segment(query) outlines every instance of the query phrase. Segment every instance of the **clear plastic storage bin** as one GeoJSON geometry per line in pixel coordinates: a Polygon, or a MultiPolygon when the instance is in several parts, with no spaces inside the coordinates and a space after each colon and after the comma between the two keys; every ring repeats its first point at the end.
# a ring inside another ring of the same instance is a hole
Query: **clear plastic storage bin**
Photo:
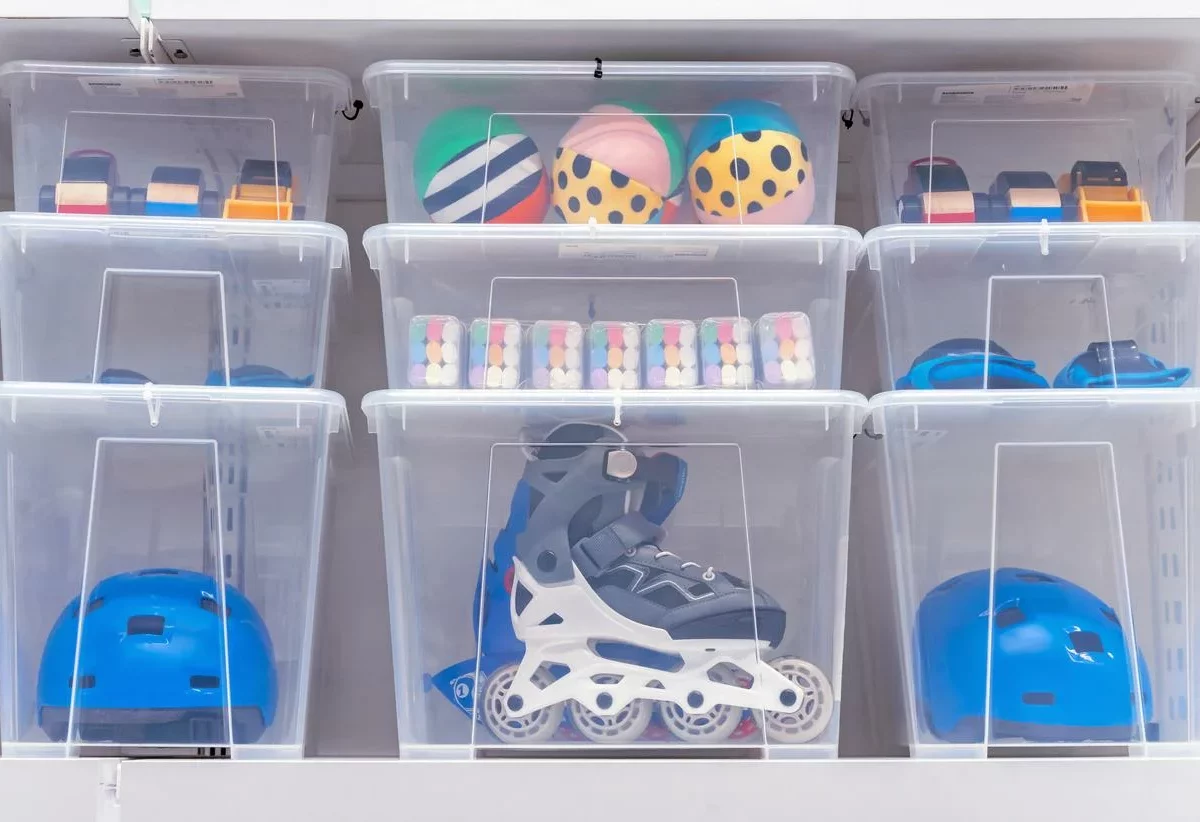
{"type": "Polygon", "coordinates": [[[194,384],[284,387],[322,385],[334,284],[349,278],[346,236],[341,229],[327,224],[144,218],[132,221],[114,216],[0,214],[0,323],[4,377],[16,380],[76,382],[194,384]]]}
{"type": "Polygon", "coordinates": [[[368,68],[363,79],[371,105],[380,110],[390,222],[615,223],[833,223],[841,111],[847,107],[855,76],[844,66],[826,63],[606,63],[594,62],[380,62],[368,68]]]}
{"type": "Polygon", "coordinates": [[[436,388],[685,389],[699,385],[726,389],[840,387],[846,275],[856,264],[862,239],[854,230],[838,227],[778,227],[454,226],[385,225],[369,229],[363,237],[369,260],[380,277],[390,387],[436,388]]]}
{"type": "Polygon", "coordinates": [[[868,76],[857,89],[856,104],[870,130],[879,223],[910,222],[1143,221],[1183,218],[1185,126],[1195,80],[1187,74],[1167,72],[997,72],[993,73],[899,73],[868,76]]]}
{"type": "Polygon", "coordinates": [[[1192,373],[1200,364],[1200,225],[1185,222],[1129,225],[1064,225],[890,226],[871,231],[865,241],[870,267],[878,272],[881,292],[877,318],[884,388],[1027,388],[1174,387],[1193,384],[1192,373]]]}
{"type": "Polygon", "coordinates": [[[284,392],[186,387],[88,386],[0,382],[0,452],[3,456],[0,598],[1,749],[4,756],[215,754],[229,748],[233,757],[290,758],[302,755],[312,660],[317,579],[331,437],[343,431],[345,407],[339,395],[313,389],[284,392]]]}
{"type": "Polygon", "coordinates": [[[327,69],[172,65],[144,65],[13,62],[0,67],[0,90],[12,109],[15,201],[17,211],[292,220],[324,220],[336,126],[351,97],[348,78],[327,69]]]}
{"type": "Polygon", "coordinates": [[[732,755],[828,758],[837,754],[852,439],[862,420],[863,397],[844,392],[713,392],[696,390],[639,392],[389,391],[369,394],[362,403],[379,446],[401,757],[417,758],[559,753],[569,755],[596,745],[684,754],[699,747],[732,755]]]}
{"type": "Polygon", "coordinates": [[[983,757],[989,755],[1195,755],[1200,749],[1196,663],[1197,610],[1196,540],[1188,525],[1195,517],[1195,462],[1191,452],[1200,446],[1196,422],[1200,392],[1183,388],[1179,391],[981,392],[891,392],[872,399],[868,424],[885,450],[897,602],[896,627],[904,663],[910,750],[917,757],[983,757]]]}

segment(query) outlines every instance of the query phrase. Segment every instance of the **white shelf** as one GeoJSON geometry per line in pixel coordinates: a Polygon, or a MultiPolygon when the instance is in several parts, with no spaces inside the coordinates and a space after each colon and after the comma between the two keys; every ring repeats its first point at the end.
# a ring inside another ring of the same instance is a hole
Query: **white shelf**
{"type": "Polygon", "coordinates": [[[130,9],[130,0],[7,0],[0,9],[0,14],[5,18],[48,19],[96,18],[128,18],[130,9]]]}
{"type": "Polygon", "coordinates": [[[850,66],[860,77],[879,71],[954,69],[1170,68],[1200,72],[1200,18],[1166,19],[1179,5],[1171,0],[1150,0],[1142,5],[1062,0],[1055,20],[1030,19],[1040,12],[1038,0],[1022,0],[1003,6],[1004,18],[982,20],[961,16],[973,10],[1000,11],[993,7],[933,0],[894,4],[863,0],[839,4],[806,4],[816,13],[798,20],[795,4],[779,0],[756,3],[620,0],[587,6],[588,23],[562,18],[579,12],[579,5],[559,0],[524,0],[504,6],[505,20],[496,20],[497,5],[476,0],[450,0],[431,4],[354,0],[330,4],[319,0],[155,0],[151,14],[162,37],[184,40],[197,62],[287,64],[312,63],[337,69],[357,79],[369,63],[388,58],[590,59],[720,59],[836,61],[850,66]],[[1105,9],[1140,14],[1138,19],[1096,19],[1105,9]]]}
{"type": "Polygon", "coordinates": [[[115,762],[99,760],[75,759],[36,760],[32,759],[5,759],[0,762],[0,815],[8,822],[89,822],[96,819],[108,796],[114,795],[117,766],[115,762]]]}
{"type": "MultiPolygon", "coordinates": [[[[584,7],[560,0],[531,0],[499,6],[488,0],[452,0],[436,3],[396,3],[389,0],[348,0],[334,4],[318,0],[257,0],[248,3],[237,0],[151,0],[151,15],[154,19],[397,20],[435,20],[486,21],[499,19],[544,20],[641,20],[685,21],[702,20],[749,20],[772,21],[793,19],[802,7],[805,18],[835,20],[1000,19],[1044,18],[1047,5],[1039,0],[1012,0],[1000,6],[962,3],[954,0],[915,0],[901,4],[882,0],[851,0],[835,4],[806,4],[799,8],[793,0],[759,0],[752,4],[731,3],[727,0],[659,0],[651,4],[640,0],[609,0],[584,7]]],[[[1179,18],[1184,10],[1177,0],[1152,0],[1137,4],[1114,0],[1057,0],[1054,7],[1055,18],[1081,20],[1104,18],[1179,18]]]]}
{"type": "Polygon", "coordinates": [[[1194,760],[1064,759],[967,761],[845,760],[838,762],[626,761],[563,761],[427,762],[320,760],[286,763],[140,761],[122,764],[120,778],[120,822],[230,822],[364,820],[485,820],[491,822],[610,822],[614,820],[714,822],[794,819],[915,822],[1064,822],[1195,821],[1198,802],[1196,779],[1200,764],[1194,760]]]}

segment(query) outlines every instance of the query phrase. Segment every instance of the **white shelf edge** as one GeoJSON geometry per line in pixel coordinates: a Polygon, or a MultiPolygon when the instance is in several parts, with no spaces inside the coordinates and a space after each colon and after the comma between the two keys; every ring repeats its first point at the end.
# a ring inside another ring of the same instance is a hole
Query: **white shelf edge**
{"type": "MultiPolygon", "coordinates": [[[[582,16],[578,6],[558,0],[531,0],[501,5],[485,0],[444,0],[438,3],[397,3],[390,0],[343,0],[337,3],[312,0],[151,0],[152,20],[409,20],[414,21],[579,20],[583,15],[589,20],[670,21],[763,21],[796,20],[1039,19],[1048,17],[1043,0],[1012,0],[1001,5],[961,3],[954,0],[914,0],[900,4],[878,0],[851,0],[835,4],[810,3],[799,6],[792,0],[760,0],[753,4],[732,4],[724,0],[659,0],[651,4],[640,0],[615,0],[589,5],[582,16]]],[[[1151,18],[1168,19],[1188,16],[1190,7],[1178,0],[1149,0],[1136,4],[1114,0],[1057,0],[1052,17],[1059,19],[1116,19],[1151,18]]]]}
{"type": "Polygon", "coordinates": [[[688,820],[692,822],[803,819],[912,822],[1060,822],[1064,820],[1194,822],[1197,812],[1196,777],[1200,761],[1183,759],[1020,759],[965,761],[870,760],[775,762],[703,760],[517,760],[453,762],[314,760],[291,762],[222,762],[136,761],[122,764],[120,790],[121,822],[212,822],[260,822],[267,818],[299,822],[337,819],[486,820],[490,822],[606,822],[614,820],[688,820]]]}

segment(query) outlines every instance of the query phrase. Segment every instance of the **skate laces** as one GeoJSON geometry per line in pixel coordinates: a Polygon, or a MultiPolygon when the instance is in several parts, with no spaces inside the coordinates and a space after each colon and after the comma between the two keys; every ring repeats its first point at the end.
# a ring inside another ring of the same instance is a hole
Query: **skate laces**
{"type": "MultiPolygon", "coordinates": [[[[695,562],[684,560],[678,555],[671,551],[649,544],[641,547],[652,547],[656,549],[654,559],[659,560],[665,557],[669,557],[680,561],[680,569],[685,571],[688,567],[699,568],[704,567],[695,562]]],[[[707,582],[712,582],[715,578],[714,566],[708,566],[701,575],[702,579],[707,582]]],[[[626,551],[627,556],[633,556],[636,552],[637,548],[631,548],[626,551]]]]}

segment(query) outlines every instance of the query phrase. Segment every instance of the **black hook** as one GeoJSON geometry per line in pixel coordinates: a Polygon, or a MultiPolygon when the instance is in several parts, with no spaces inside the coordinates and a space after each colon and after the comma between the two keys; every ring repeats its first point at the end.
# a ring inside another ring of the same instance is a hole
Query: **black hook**
{"type": "Polygon", "coordinates": [[[363,108],[363,101],[359,99],[355,99],[352,104],[354,111],[354,116],[348,116],[344,107],[341,111],[342,116],[349,121],[353,121],[357,119],[363,108]]]}
{"type": "Polygon", "coordinates": [[[602,62],[601,58],[597,57],[598,58],[594,58],[596,65],[593,75],[596,79],[600,79],[603,77],[602,62]]]}
{"type": "Polygon", "coordinates": [[[854,123],[854,109],[841,111],[841,119],[846,129],[850,129],[854,123]]]}

